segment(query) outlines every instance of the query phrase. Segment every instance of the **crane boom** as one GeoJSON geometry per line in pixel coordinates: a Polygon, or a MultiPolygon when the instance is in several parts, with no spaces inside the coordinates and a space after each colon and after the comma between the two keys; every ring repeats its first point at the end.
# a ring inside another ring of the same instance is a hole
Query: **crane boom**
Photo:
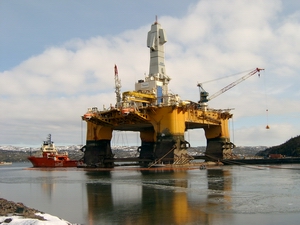
{"type": "MultiPolygon", "coordinates": [[[[205,101],[201,101],[203,102],[205,102],[209,101],[214,98],[225,92],[238,84],[255,74],[260,72],[261,70],[265,70],[263,69],[257,68],[255,69],[239,79],[228,85],[217,92],[206,99],[205,99],[205,96],[204,99],[203,98],[201,99],[205,101]]],[[[201,92],[206,95],[207,98],[208,93],[204,91],[205,92],[201,92]]],[[[201,85],[202,84],[198,84],[198,87],[203,89],[201,85]]]]}

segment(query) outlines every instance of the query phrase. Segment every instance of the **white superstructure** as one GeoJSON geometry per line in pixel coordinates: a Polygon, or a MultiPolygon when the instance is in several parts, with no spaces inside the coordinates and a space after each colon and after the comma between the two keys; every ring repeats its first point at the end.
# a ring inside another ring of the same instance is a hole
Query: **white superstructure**
{"type": "Polygon", "coordinates": [[[149,72],[148,76],[146,76],[144,80],[139,80],[135,85],[135,91],[147,94],[154,94],[156,97],[156,105],[166,105],[173,104],[179,100],[178,96],[173,95],[168,93],[168,84],[171,79],[166,73],[165,64],[164,49],[164,45],[167,41],[167,38],[164,29],[162,29],[160,24],[156,21],[151,27],[151,29],[148,33],[147,40],[147,46],[150,50],[150,61],[149,72]]]}

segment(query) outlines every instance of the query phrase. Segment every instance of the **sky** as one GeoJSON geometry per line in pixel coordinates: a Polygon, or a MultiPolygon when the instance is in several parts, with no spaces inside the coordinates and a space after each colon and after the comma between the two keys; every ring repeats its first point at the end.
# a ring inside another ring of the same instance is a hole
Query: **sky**
{"type": "MultiPolygon", "coordinates": [[[[116,102],[114,87],[114,65],[117,64],[122,86],[121,92],[133,90],[136,80],[143,79],[149,70],[149,50],[146,45],[147,34],[156,17],[166,33],[168,41],[165,45],[165,56],[166,72],[171,78],[169,86],[170,92],[179,95],[182,100],[199,101],[198,82],[203,83],[203,88],[211,95],[258,67],[264,69],[259,76],[254,75],[209,102],[209,107],[217,109],[232,109],[233,119],[229,121],[231,140],[238,146],[272,146],[281,144],[300,134],[300,106],[299,102],[300,64],[300,2],[296,0],[256,0],[252,1],[234,0],[174,0],[171,5],[167,0],[140,1],[92,0],[53,0],[49,1],[33,0],[0,0],[0,145],[33,146],[40,145],[49,132],[57,145],[79,145],[85,143],[86,124],[80,119],[89,107],[97,106],[100,110],[116,102]],[[267,124],[271,129],[266,129],[267,124]]],[[[114,132],[113,144],[139,145],[138,133],[114,132]]],[[[186,139],[194,146],[206,146],[206,141],[203,130],[191,130],[186,132],[186,139]]]]}

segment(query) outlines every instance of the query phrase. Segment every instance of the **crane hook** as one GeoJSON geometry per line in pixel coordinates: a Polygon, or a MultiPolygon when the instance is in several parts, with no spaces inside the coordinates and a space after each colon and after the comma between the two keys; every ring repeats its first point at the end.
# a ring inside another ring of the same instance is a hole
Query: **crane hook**
{"type": "MultiPolygon", "coordinates": [[[[267,118],[267,122],[268,124],[268,109],[266,109],[267,118]]],[[[266,129],[270,129],[269,125],[267,124],[266,129]]]]}

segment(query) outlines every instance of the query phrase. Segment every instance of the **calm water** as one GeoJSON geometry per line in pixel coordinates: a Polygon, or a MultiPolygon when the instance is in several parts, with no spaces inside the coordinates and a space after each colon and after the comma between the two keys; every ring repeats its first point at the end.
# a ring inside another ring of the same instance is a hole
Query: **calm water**
{"type": "Polygon", "coordinates": [[[73,223],[88,224],[144,224],[148,225],[163,224],[227,224],[233,225],[262,224],[269,225],[284,224],[299,224],[300,216],[300,165],[279,165],[275,167],[260,168],[256,166],[241,167],[237,166],[227,166],[203,170],[198,169],[166,171],[158,170],[145,171],[137,168],[123,169],[118,168],[110,171],[87,171],[83,169],[72,168],[58,169],[32,169],[29,163],[16,163],[9,166],[0,166],[0,197],[10,200],[23,203],[28,206],[60,217],[73,223]]]}

